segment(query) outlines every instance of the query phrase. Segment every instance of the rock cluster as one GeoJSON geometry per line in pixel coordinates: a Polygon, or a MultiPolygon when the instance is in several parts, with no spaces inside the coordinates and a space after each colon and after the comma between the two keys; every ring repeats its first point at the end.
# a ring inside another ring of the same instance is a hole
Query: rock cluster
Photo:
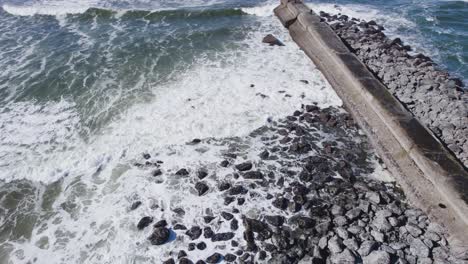
{"type": "Polygon", "coordinates": [[[421,121],[461,160],[464,165],[468,168],[468,93],[460,79],[451,77],[447,72],[441,69],[428,57],[424,55],[411,53],[411,47],[404,44],[399,38],[393,39],[388,38],[383,31],[383,27],[374,21],[364,21],[343,15],[332,15],[320,11],[320,15],[367,66],[407,108],[421,121]]]}
{"type": "MultiPolygon", "coordinates": [[[[200,215],[198,219],[189,219],[186,223],[199,223],[188,228],[179,223],[157,219],[148,239],[152,245],[157,246],[168,242],[171,231],[183,239],[179,253],[169,253],[164,263],[215,263],[222,261],[240,263],[327,263],[464,263],[461,256],[452,255],[442,228],[431,222],[423,212],[408,205],[401,191],[394,183],[382,182],[368,176],[374,169],[374,156],[367,141],[348,114],[336,108],[321,109],[315,105],[308,105],[279,121],[275,121],[252,132],[248,138],[262,143],[260,148],[254,148],[257,157],[253,158],[250,147],[244,149],[233,147],[231,152],[225,154],[227,162],[217,165],[220,170],[232,170],[232,177],[217,178],[215,187],[208,181],[217,173],[202,167],[187,167],[183,172],[168,177],[181,175],[192,178],[194,193],[202,196],[216,193],[224,202],[224,206],[210,215],[200,215]],[[253,215],[246,208],[262,207],[258,214],[253,215]],[[203,259],[195,257],[197,251],[208,251],[203,259]]],[[[145,229],[153,219],[146,216],[139,223],[137,228],[145,229]]],[[[177,208],[177,216],[184,217],[184,208],[177,208]]],[[[232,145],[239,146],[238,141],[232,145]]]]}

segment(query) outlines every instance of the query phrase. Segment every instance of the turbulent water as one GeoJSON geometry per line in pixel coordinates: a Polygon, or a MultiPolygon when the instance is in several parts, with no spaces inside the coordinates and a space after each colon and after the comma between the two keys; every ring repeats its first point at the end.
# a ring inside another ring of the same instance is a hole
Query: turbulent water
{"type": "MultiPolygon", "coordinates": [[[[137,195],[154,193],[163,197],[167,203],[182,203],[181,198],[165,189],[154,188],[139,179],[141,172],[129,166],[145,152],[158,153],[168,167],[178,168],[183,163],[217,162],[219,157],[209,152],[205,155],[185,149],[185,143],[195,138],[244,136],[272,119],[282,118],[305,103],[317,102],[320,106],[340,106],[341,102],[318,71],[293,43],[271,12],[277,1],[190,1],[186,0],[148,1],[99,0],[45,1],[0,0],[0,144],[0,263],[82,263],[138,263],[150,259],[153,252],[142,251],[134,242],[142,239],[133,229],[138,216],[129,214],[127,206],[137,195]],[[286,47],[269,47],[261,43],[262,37],[271,32],[285,41],[286,47]],[[309,80],[308,86],[299,80],[309,80]]],[[[359,1],[311,2],[311,8],[381,22],[386,28],[386,34],[400,37],[414,48],[434,58],[440,66],[465,79],[468,75],[468,20],[468,3],[461,1],[400,1],[359,1]]]]}

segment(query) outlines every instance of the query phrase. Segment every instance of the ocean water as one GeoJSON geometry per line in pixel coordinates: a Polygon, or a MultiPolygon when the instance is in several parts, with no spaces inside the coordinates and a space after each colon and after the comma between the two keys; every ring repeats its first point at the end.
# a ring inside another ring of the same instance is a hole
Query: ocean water
{"type": "MultiPolygon", "coordinates": [[[[202,153],[189,149],[185,143],[195,138],[221,138],[242,137],[271,120],[281,118],[299,108],[301,104],[317,103],[321,106],[340,106],[341,102],[317,69],[298,49],[272,13],[277,1],[215,0],[46,0],[40,1],[0,0],[0,263],[158,263],[158,250],[153,248],[142,249],[136,241],[144,241],[145,236],[136,232],[134,226],[141,215],[128,212],[128,204],[140,197],[148,204],[193,206],[195,215],[199,204],[210,200],[182,200],[189,193],[172,186],[168,188],[142,181],[143,173],[130,165],[140,160],[143,153],[158,153],[157,158],[165,161],[165,166],[175,170],[186,164],[216,163],[220,161],[221,146],[202,153]],[[285,43],[286,47],[270,47],[261,43],[262,37],[271,32],[285,43]],[[299,81],[309,80],[309,86],[299,81]]],[[[382,22],[388,35],[400,37],[417,51],[430,55],[441,67],[464,79],[468,77],[468,3],[463,1],[313,1],[309,4],[314,9],[382,22]]]]}

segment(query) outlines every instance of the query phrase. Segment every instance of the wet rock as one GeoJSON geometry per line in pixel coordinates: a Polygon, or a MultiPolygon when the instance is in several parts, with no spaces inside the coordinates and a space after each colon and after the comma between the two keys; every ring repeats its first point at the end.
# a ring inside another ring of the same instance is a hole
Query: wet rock
{"type": "Polygon", "coordinates": [[[163,264],[175,264],[176,263],[172,258],[170,259],[169,259],[163,262],[163,264]]]}
{"type": "Polygon", "coordinates": [[[197,244],[196,247],[198,250],[202,250],[206,249],[207,246],[205,242],[201,242],[197,244]]]}
{"type": "Polygon", "coordinates": [[[211,239],[212,242],[227,241],[233,238],[234,237],[234,233],[230,232],[226,232],[224,233],[218,233],[214,235],[213,236],[211,239]]]}
{"type": "Polygon", "coordinates": [[[221,167],[228,167],[230,163],[229,162],[228,160],[223,160],[220,164],[221,167]]]}
{"type": "Polygon", "coordinates": [[[246,171],[251,170],[253,166],[251,162],[245,162],[240,164],[239,164],[235,166],[237,170],[242,171],[246,171]]]}
{"type": "Polygon", "coordinates": [[[187,230],[187,227],[185,225],[179,224],[177,224],[173,226],[173,230],[187,230]]]}
{"type": "Polygon", "coordinates": [[[194,251],[196,248],[196,244],[194,243],[189,243],[188,246],[188,251],[194,251]]]}
{"type": "Polygon", "coordinates": [[[184,258],[179,259],[179,264],[193,264],[193,262],[189,259],[184,257],[184,258]]]}
{"type": "Polygon", "coordinates": [[[239,228],[238,221],[239,220],[233,219],[230,224],[230,227],[232,231],[234,231],[238,229],[239,228]]]}
{"type": "Polygon", "coordinates": [[[224,198],[224,205],[226,205],[226,206],[232,203],[233,201],[234,203],[235,197],[229,196],[228,196],[224,198]]]}
{"type": "Polygon", "coordinates": [[[279,227],[283,225],[284,221],[285,220],[283,216],[278,215],[270,216],[269,217],[268,215],[264,217],[267,223],[274,226],[279,227]]]}
{"type": "Polygon", "coordinates": [[[142,203],[141,201],[137,201],[135,202],[131,205],[130,211],[131,209],[132,211],[137,209],[142,203]]]}
{"type": "Polygon", "coordinates": [[[153,222],[153,218],[148,216],[146,216],[141,219],[140,220],[137,225],[137,227],[140,231],[141,230],[145,228],[151,224],[153,222]]]}
{"type": "Polygon", "coordinates": [[[203,231],[205,239],[206,238],[212,238],[214,235],[215,234],[211,227],[205,227],[203,231]]]}
{"type": "Polygon", "coordinates": [[[281,197],[276,199],[272,202],[272,203],[274,207],[279,208],[277,209],[285,210],[288,206],[289,202],[288,199],[281,197]]]}
{"type": "Polygon", "coordinates": [[[197,173],[198,178],[201,180],[207,177],[208,176],[208,172],[205,170],[199,170],[197,173]]]}
{"type": "Polygon", "coordinates": [[[192,240],[198,239],[201,236],[202,232],[201,228],[197,226],[194,226],[190,228],[186,233],[190,238],[192,240]]]}
{"type": "Polygon", "coordinates": [[[196,182],[195,188],[197,191],[199,196],[201,196],[205,194],[209,189],[209,188],[207,184],[203,182],[198,182],[197,184],[196,182]]]}
{"type": "Polygon", "coordinates": [[[248,171],[243,174],[243,177],[246,179],[258,180],[262,180],[264,176],[262,172],[258,171],[248,171]]]}
{"type": "Polygon", "coordinates": [[[233,214],[226,212],[222,212],[221,215],[223,218],[229,221],[230,220],[234,217],[233,214]]]}
{"type": "Polygon", "coordinates": [[[152,226],[155,228],[163,227],[167,226],[167,224],[166,220],[161,220],[157,222],[152,226]]]}
{"type": "Polygon", "coordinates": [[[211,222],[211,221],[215,219],[215,217],[211,216],[204,216],[203,218],[205,223],[207,224],[211,222]]]}
{"type": "Polygon", "coordinates": [[[152,174],[153,177],[157,177],[162,175],[163,173],[161,169],[157,169],[153,171],[152,174]]]}
{"type": "Polygon", "coordinates": [[[189,171],[187,169],[183,168],[181,169],[179,169],[176,173],[176,175],[181,176],[187,176],[189,175],[189,171]]]}
{"type": "Polygon", "coordinates": [[[269,153],[267,150],[264,150],[264,151],[260,153],[259,157],[262,159],[268,159],[270,154],[269,153]]]}
{"type": "Polygon", "coordinates": [[[155,228],[153,232],[149,238],[148,239],[151,243],[153,245],[161,245],[167,242],[170,236],[170,230],[164,227],[159,227],[161,228],[155,228]]]}
{"type": "Polygon", "coordinates": [[[262,42],[265,43],[269,44],[271,46],[284,46],[284,44],[274,36],[272,34],[268,34],[263,38],[262,42]]]}
{"type": "Polygon", "coordinates": [[[224,257],[224,260],[227,262],[235,262],[237,258],[237,256],[233,254],[228,253],[228,255],[227,253],[224,257]]]}
{"type": "Polygon", "coordinates": [[[177,216],[181,217],[185,215],[185,210],[182,208],[177,208],[173,209],[173,211],[177,216]]]}
{"type": "Polygon", "coordinates": [[[187,256],[187,253],[185,251],[181,250],[182,251],[179,251],[177,258],[180,259],[187,256]]]}
{"type": "Polygon", "coordinates": [[[217,263],[221,260],[223,256],[222,255],[218,253],[214,253],[213,255],[209,256],[206,260],[207,263],[217,263]]]}
{"type": "Polygon", "coordinates": [[[233,187],[229,190],[229,194],[232,195],[236,195],[245,194],[249,191],[241,185],[238,185],[233,187]]]}
{"type": "Polygon", "coordinates": [[[223,182],[219,184],[219,191],[225,191],[229,189],[230,187],[231,189],[231,184],[227,182],[223,182]]]}

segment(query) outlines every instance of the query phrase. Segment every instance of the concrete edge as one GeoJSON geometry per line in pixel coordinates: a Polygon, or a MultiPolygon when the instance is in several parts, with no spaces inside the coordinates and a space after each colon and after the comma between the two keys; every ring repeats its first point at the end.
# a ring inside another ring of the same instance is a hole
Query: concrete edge
{"type": "Polygon", "coordinates": [[[283,25],[288,28],[293,39],[314,62],[324,75],[341,98],[348,109],[371,139],[374,145],[390,170],[402,186],[410,201],[423,209],[440,224],[446,227],[453,244],[463,250],[468,250],[468,173],[455,157],[433,136],[431,132],[408,111],[401,104],[387,89],[347,47],[326,23],[321,22],[321,18],[299,0],[281,0],[281,4],[274,10],[283,25]]]}

